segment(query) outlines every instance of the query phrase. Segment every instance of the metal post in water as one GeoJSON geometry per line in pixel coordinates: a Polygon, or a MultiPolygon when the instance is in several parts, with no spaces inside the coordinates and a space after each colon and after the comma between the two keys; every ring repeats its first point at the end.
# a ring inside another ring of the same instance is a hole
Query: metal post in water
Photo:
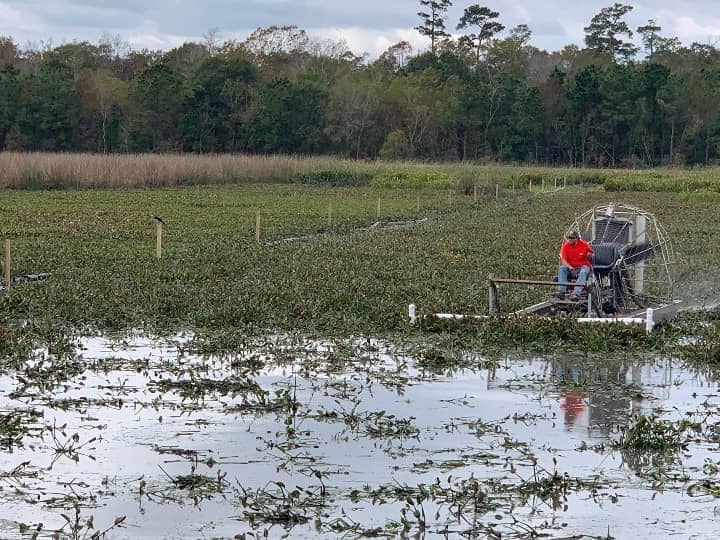
{"type": "Polygon", "coordinates": [[[11,282],[10,261],[11,263],[10,248],[10,241],[7,237],[4,241],[5,262],[4,267],[4,279],[6,287],[10,287],[11,282]]]}
{"type": "Polygon", "coordinates": [[[497,286],[491,277],[488,282],[489,302],[489,311],[490,315],[495,315],[499,313],[499,303],[498,299],[497,286]]]}
{"type": "MultiPolygon", "coordinates": [[[[633,234],[633,242],[639,244],[645,243],[647,238],[647,221],[645,215],[638,215],[635,219],[633,234]]],[[[644,292],[645,286],[644,280],[645,262],[642,260],[635,264],[634,286],[634,290],[636,293],[640,293],[644,292]]]]}

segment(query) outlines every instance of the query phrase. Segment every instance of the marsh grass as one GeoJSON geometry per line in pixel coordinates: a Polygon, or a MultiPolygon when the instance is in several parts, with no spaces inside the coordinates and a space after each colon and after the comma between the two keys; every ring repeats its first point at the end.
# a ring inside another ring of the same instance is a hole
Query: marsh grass
{"type": "Polygon", "coordinates": [[[501,182],[508,188],[515,185],[519,188],[534,180],[537,185],[546,181],[548,189],[558,183],[601,183],[606,176],[595,173],[566,169],[522,168],[478,165],[470,163],[456,164],[430,164],[415,162],[378,162],[357,161],[331,157],[289,156],[162,154],[88,154],[0,152],[0,187],[37,190],[47,189],[124,188],[147,188],[215,184],[290,183],[331,186],[375,185],[379,187],[434,188],[450,189],[501,182]]]}
{"type": "Polygon", "coordinates": [[[436,163],[352,160],[334,157],[277,155],[269,156],[234,154],[210,155],[182,154],[137,154],[35,153],[0,152],[0,188],[40,190],[103,188],[148,188],[220,184],[289,183],[322,186],[366,186],[423,189],[452,189],[471,194],[475,188],[498,185],[505,190],[548,191],[570,186],[603,186],[608,191],[659,191],[684,192],[703,199],[716,201],[720,186],[716,168],[635,170],[589,169],[495,165],[468,162],[458,163],[436,163]]]}
{"type": "Polygon", "coordinates": [[[202,499],[209,498],[216,494],[221,493],[229,485],[222,473],[218,470],[217,477],[212,477],[192,472],[186,475],[179,475],[172,478],[173,484],[176,489],[188,492],[188,496],[194,499],[202,499]]]}
{"type": "Polygon", "coordinates": [[[533,476],[520,484],[518,488],[519,493],[524,497],[538,497],[540,500],[549,502],[554,510],[564,509],[567,512],[567,504],[568,496],[572,493],[587,490],[600,482],[590,482],[584,481],[578,478],[572,478],[566,473],[561,473],[556,470],[552,472],[537,469],[533,471],[533,476]]]}
{"type": "MultiPolygon", "coordinates": [[[[407,323],[407,304],[417,304],[421,315],[434,312],[487,314],[487,276],[550,279],[556,271],[558,245],[564,229],[578,211],[607,200],[607,194],[593,191],[571,191],[543,194],[507,193],[496,202],[494,193],[475,202],[473,194],[448,196],[447,190],[385,189],[368,187],[332,188],[291,184],[283,185],[200,186],[138,190],[5,191],[0,209],[0,227],[7,232],[13,247],[13,274],[50,272],[49,279],[12,288],[0,297],[0,354],[6,358],[25,353],[37,344],[33,336],[42,335],[59,353],[73,348],[66,327],[78,331],[138,329],[166,333],[182,328],[215,330],[219,348],[243,343],[243,335],[287,330],[332,335],[413,331],[407,323]],[[156,259],[153,214],[165,220],[163,259],[156,259]],[[255,216],[260,209],[262,220],[262,242],[255,240],[255,216]],[[409,225],[395,228],[372,227],[395,220],[408,221],[409,225]],[[285,237],[308,234],[307,239],[289,243],[272,243],[285,237]],[[328,224],[328,206],[333,205],[333,224],[328,224]]],[[[605,351],[622,347],[655,350],[674,337],[665,332],[648,336],[634,328],[580,328],[569,320],[544,321],[501,317],[472,324],[420,326],[421,330],[454,334],[460,342],[489,350],[517,349],[605,351]]],[[[679,295],[717,295],[717,260],[720,231],[701,225],[714,208],[710,202],[689,200],[672,193],[627,193],[622,200],[655,212],[672,237],[679,255],[679,295]],[[701,236],[705,250],[685,249],[701,236]]],[[[548,290],[501,288],[501,307],[505,313],[541,300],[548,290]]]]}
{"type": "Polygon", "coordinates": [[[11,411],[6,414],[0,414],[0,445],[7,447],[11,447],[14,445],[19,443],[27,430],[25,423],[25,419],[22,414],[20,414],[15,411],[11,411]]]}
{"type": "Polygon", "coordinates": [[[677,424],[651,416],[639,415],[627,429],[621,438],[620,443],[621,448],[627,450],[660,452],[678,450],[682,445],[682,435],[688,426],[683,422],[677,424]]]}
{"type": "MultiPolygon", "coordinates": [[[[0,358],[7,359],[13,359],[26,358],[31,355],[32,350],[34,346],[33,333],[31,328],[6,325],[0,326],[0,358]]],[[[0,295],[0,313],[10,311],[18,306],[14,302],[2,302],[8,295],[0,295]]]]}
{"type": "MultiPolygon", "coordinates": [[[[99,540],[106,537],[107,533],[116,528],[122,526],[126,519],[126,516],[116,517],[112,524],[104,528],[96,528],[93,515],[86,516],[82,514],[81,504],[77,503],[74,506],[74,514],[71,516],[67,514],[60,514],[65,521],[62,528],[56,532],[56,537],[60,537],[60,532],[63,532],[65,537],[74,540],[83,540],[87,539],[94,540],[99,540]]],[[[42,529],[42,524],[40,524],[38,531],[42,529]]]]}
{"type": "Polygon", "coordinates": [[[319,516],[321,512],[327,505],[327,501],[321,488],[313,489],[308,488],[302,489],[298,488],[290,489],[282,482],[269,482],[265,488],[253,490],[247,489],[238,483],[236,493],[237,505],[243,509],[243,515],[253,527],[257,524],[280,524],[289,528],[298,524],[306,523],[315,517],[319,516]]]}
{"type": "Polygon", "coordinates": [[[478,167],[431,165],[414,163],[360,162],[329,157],[289,156],[159,154],[117,154],[111,155],[89,154],[33,153],[1,152],[0,157],[0,187],[33,190],[43,189],[126,188],[147,188],[215,184],[290,183],[331,186],[369,185],[376,176],[380,187],[389,182],[384,180],[392,173],[405,179],[403,187],[436,187],[451,188],[458,184],[457,179],[473,175],[477,183],[483,180],[478,167]],[[439,174],[445,180],[438,185],[433,181],[439,174]]]}
{"type": "Polygon", "coordinates": [[[35,189],[110,188],[144,188],[227,183],[289,182],[299,172],[330,166],[335,160],[329,159],[276,156],[267,157],[234,155],[206,156],[179,154],[116,154],[110,155],[90,154],[36,153],[1,152],[0,157],[0,187],[20,189],[35,189]]]}
{"type": "MultiPolygon", "coordinates": [[[[578,350],[588,353],[610,352],[627,349],[656,350],[663,348],[666,341],[658,334],[647,334],[643,328],[621,324],[610,324],[601,326],[581,324],[570,317],[545,318],[501,316],[486,319],[455,321],[440,321],[429,319],[423,322],[423,329],[440,334],[449,333],[461,336],[456,344],[466,347],[476,347],[481,350],[499,352],[511,349],[546,353],[565,350],[578,350]]],[[[437,354],[447,355],[452,353],[446,350],[437,354]]],[[[427,365],[427,360],[421,357],[422,365],[427,365]]],[[[438,361],[433,358],[431,363],[438,361]]]]}

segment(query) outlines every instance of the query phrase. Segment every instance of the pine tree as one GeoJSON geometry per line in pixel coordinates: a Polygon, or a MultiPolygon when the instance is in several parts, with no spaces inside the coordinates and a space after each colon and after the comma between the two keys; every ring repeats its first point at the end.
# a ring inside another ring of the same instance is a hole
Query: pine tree
{"type": "Polygon", "coordinates": [[[482,46],[496,34],[504,30],[505,26],[494,20],[498,18],[499,13],[493,11],[486,7],[482,7],[478,5],[473,5],[466,8],[457,27],[458,30],[473,27],[477,28],[477,33],[467,35],[468,40],[472,41],[476,54],[476,71],[479,71],[480,57],[482,46]]]}
{"type": "Polygon", "coordinates": [[[626,22],[621,19],[632,10],[633,6],[616,3],[612,6],[604,8],[593,17],[589,26],[584,28],[586,35],[585,42],[589,48],[608,55],[614,60],[620,58],[628,60],[638,52],[638,48],[631,43],[623,41],[620,37],[624,35],[631,39],[633,35],[626,22]]]}
{"type": "Polygon", "coordinates": [[[452,4],[452,0],[420,0],[420,4],[425,7],[429,8],[429,12],[421,11],[417,13],[421,18],[423,23],[415,29],[421,34],[429,37],[431,41],[431,50],[435,54],[437,43],[441,37],[449,37],[449,35],[445,30],[445,13],[452,4]]]}

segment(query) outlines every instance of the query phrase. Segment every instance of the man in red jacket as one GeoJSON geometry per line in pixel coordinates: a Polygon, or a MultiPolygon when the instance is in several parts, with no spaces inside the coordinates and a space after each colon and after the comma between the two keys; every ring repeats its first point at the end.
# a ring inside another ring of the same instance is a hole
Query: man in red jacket
{"type": "MultiPolygon", "coordinates": [[[[560,249],[560,258],[561,262],[558,273],[558,282],[565,283],[575,276],[575,286],[569,298],[575,300],[584,290],[583,286],[586,282],[592,267],[591,258],[593,254],[593,250],[589,244],[580,238],[577,231],[571,231],[567,236],[560,249]]],[[[564,293],[566,290],[566,286],[558,285],[558,292],[564,293]]]]}

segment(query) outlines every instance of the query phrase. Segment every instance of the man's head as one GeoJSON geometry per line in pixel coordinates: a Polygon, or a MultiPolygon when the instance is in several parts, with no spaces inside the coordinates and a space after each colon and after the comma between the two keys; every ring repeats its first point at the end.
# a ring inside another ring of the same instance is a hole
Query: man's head
{"type": "Polygon", "coordinates": [[[566,237],[568,242],[572,244],[576,243],[579,237],[579,233],[577,231],[573,230],[568,233],[566,237]]]}

